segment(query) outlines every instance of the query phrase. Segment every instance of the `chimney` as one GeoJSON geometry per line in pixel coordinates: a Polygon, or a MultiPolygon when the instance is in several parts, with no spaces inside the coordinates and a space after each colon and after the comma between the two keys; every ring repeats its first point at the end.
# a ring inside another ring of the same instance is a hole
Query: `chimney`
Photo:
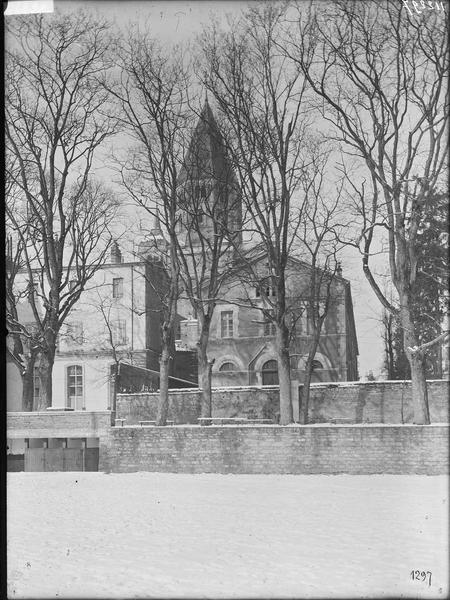
{"type": "Polygon", "coordinates": [[[110,259],[111,263],[116,264],[120,264],[122,261],[122,257],[120,249],[117,243],[118,242],[114,240],[111,246],[110,257],[110,259]]]}

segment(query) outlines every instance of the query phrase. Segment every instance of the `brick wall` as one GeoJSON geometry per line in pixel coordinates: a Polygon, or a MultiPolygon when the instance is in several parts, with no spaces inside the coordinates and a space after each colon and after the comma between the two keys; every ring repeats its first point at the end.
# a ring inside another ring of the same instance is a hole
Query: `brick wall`
{"type": "MultiPolygon", "coordinates": [[[[312,384],[309,413],[310,423],[325,423],[335,419],[346,419],[355,423],[411,423],[413,414],[410,390],[411,382],[389,381],[365,382],[312,384]]],[[[213,391],[213,416],[272,418],[276,422],[279,409],[278,388],[249,388],[222,388],[213,391]]],[[[141,420],[155,420],[159,394],[120,394],[117,401],[117,416],[127,419],[127,424],[136,424],[141,420]]],[[[194,390],[170,391],[169,418],[178,423],[197,423],[197,419],[200,414],[200,400],[198,391],[194,390]]],[[[428,381],[428,388],[431,420],[435,423],[447,423],[449,419],[449,381],[428,381]]],[[[298,394],[301,400],[301,386],[298,394]]]]}
{"type": "Polygon", "coordinates": [[[108,435],[101,439],[99,470],[121,472],[149,471],[153,472],[220,473],[362,474],[388,473],[403,474],[448,474],[448,427],[443,425],[419,426],[312,425],[284,427],[275,426],[149,427],[119,427],[111,428],[108,435]]]}
{"type": "Polygon", "coordinates": [[[110,411],[92,412],[83,411],[65,412],[52,412],[20,412],[7,414],[7,438],[12,439],[35,438],[56,438],[99,437],[105,433],[110,426],[111,420],[111,415],[110,411]]]}

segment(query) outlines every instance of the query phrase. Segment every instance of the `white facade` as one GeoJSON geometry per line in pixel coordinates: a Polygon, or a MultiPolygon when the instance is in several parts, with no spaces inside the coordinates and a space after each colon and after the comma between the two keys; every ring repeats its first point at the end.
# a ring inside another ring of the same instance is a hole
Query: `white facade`
{"type": "Polygon", "coordinates": [[[135,262],[104,265],[89,282],[79,301],[70,314],[60,334],[60,340],[53,370],[53,406],[68,406],[77,410],[85,410],[92,411],[109,409],[111,404],[111,369],[115,363],[114,354],[130,363],[145,366],[146,330],[145,289],[145,263],[135,262]]]}
{"type": "MultiPolygon", "coordinates": [[[[111,367],[115,364],[114,355],[130,363],[145,367],[146,355],[146,317],[145,302],[146,286],[144,261],[114,262],[103,265],[88,282],[79,300],[74,306],[59,333],[53,372],[52,407],[70,407],[76,410],[96,411],[111,408],[111,367]]],[[[18,369],[11,362],[8,367],[7,393],[8,397],[8,410],[22,410],[22,385],[18,369]]],[[[35,384],[34,395],[36,399],[39,394],[39,380],[35,384]]]]}

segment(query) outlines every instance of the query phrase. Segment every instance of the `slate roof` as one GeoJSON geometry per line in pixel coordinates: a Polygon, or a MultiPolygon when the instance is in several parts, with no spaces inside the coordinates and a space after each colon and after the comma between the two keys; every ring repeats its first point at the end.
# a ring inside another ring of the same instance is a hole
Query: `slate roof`
{"type": "Polygon", "coordinates": [[[179,180],[181,184],[187,181],[196,182],[203,179],[213,179],[219,182],[231,184],[234,180],[234,173],[228,158],[224,140],[208,101],[206,100],[200,115],[196,126],[182,167],[180,171],[179,180]]]}

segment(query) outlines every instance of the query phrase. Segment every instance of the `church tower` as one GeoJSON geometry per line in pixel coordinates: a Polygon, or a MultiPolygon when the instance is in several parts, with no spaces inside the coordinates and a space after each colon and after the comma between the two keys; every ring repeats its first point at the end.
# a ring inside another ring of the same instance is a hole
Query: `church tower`
{"type": "Polygon", "coordinates": [[[231,248],[241,243],[242,208],[237,180],[227,154],[226,145],[207,99],[206,100],[189,145],[179,177],[179,212],[178,230],[183,243],[192,247],[201,246],[201,238],[210,239],[215,235],[222,235],[226,237],[231,248]]]}

